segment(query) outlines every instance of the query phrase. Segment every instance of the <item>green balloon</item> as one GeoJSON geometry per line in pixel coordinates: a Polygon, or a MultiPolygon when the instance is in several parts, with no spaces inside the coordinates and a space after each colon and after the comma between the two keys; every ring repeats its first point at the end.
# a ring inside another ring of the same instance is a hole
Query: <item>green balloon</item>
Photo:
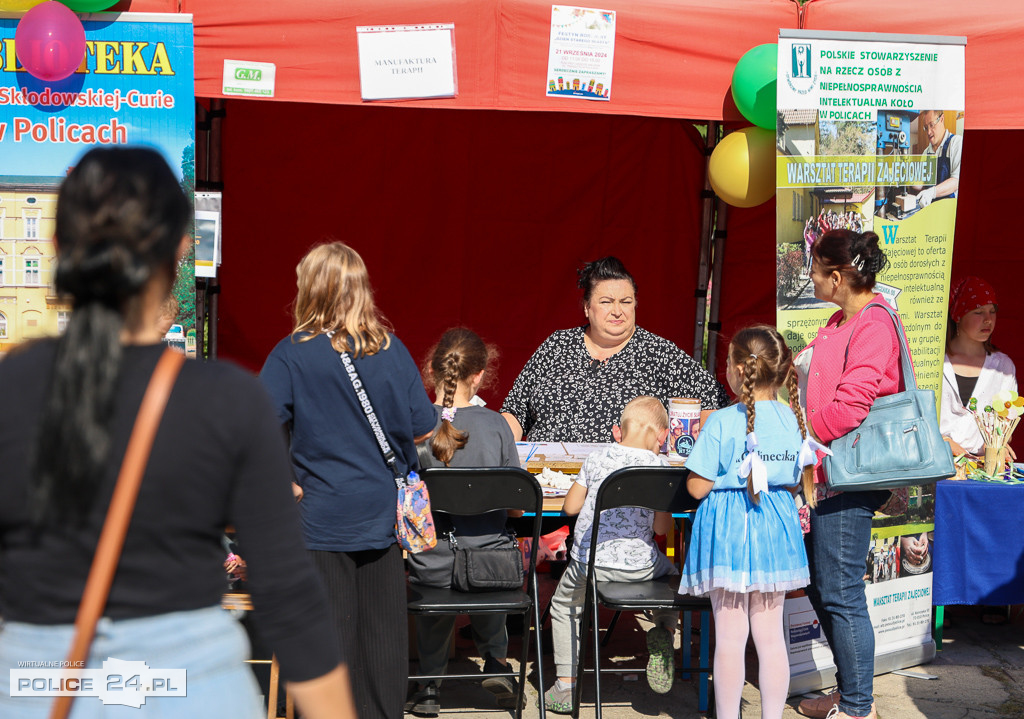
{"type": "Polygon", "coordinates": [[[60,0],[61,3],[65,5],[74,12],[85,13],[104,11],[116,4],[119,0],[60,0]]]}
{"type": "Polygon", "coordinates": [[[737,64],[732,77],[732,96],[737,107],[746,119],[755,125],[764,129],[775,130],[777,123],[777,99],[776,95],[778,46],[774,42],[757,46],[745,53],[737,64]]]}

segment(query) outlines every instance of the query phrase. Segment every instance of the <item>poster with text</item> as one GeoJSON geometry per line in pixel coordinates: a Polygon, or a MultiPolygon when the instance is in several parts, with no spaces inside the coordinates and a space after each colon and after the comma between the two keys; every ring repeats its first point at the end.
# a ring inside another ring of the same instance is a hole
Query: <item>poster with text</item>
{"type": "MultiPolygon", "coordinates": [[[[777,98],[777,322],[780,331],[796,352],[807,345],[838,307],[812,282],[812,245],[825,233],[836,228],[876,234],[890,264],[877,275],[875,288],[902,317],[915,365],[918,386],[940,392],[953,238],[964,130],[964,38],[783,30],[779,39],[777,98]]],[[[931,637],[931,536],[934,529],[934,488],[911,488],[908,507],[896,516],[875,515],[864,571],[868,607],[875,633],[876,673],[919,664],[934,657],[935,647],[931,637]]],[[[791,693],[800,693],[834,684],[834,665],[819,620],[806,597],[790,597],[786,603],[786,628],[791,660],[791,693]]]]}
{"type": "MultiPolygon", "coordinates": [[[[19,16],[0,14],[0,354],[26,339],[60,333],[68,321],[72,304],[56,293],[52,285],[56,261],[53,239],[57,192],[61,181],[81,156],[94,146],[141,145],[160,151],[190,196],[194,187],[194,114],[193,28],[190,15],[110,14],[91,15],[84,23],[87,50],[80,68],[64,81],[44,82],[27,73],[16,60],[15,36],[19,16]]],[[[175,287],[179,324],[185,332],[195,327],[195,286],[192,259],[181,263],[181,272],[175,287]]]]}
{"type": "Polygon", "coordinates": [[[553,5],[552,10],[546,97],[566,97],[602,101],[609,101],[611,97],[615,36],[615,11],[553,5]]]}
{"type": "Polygon", "coordinates": [[[803,349],[838,306],[817,297],[810,276],[811,246],[824,232],[839,228],[875,232],[891,264],[877,276],[876,290],[902,315],[920,387],[940,390],[950,272],[964,124],[964,38],[955,38],[785,30],[779,35],[777,115],[777,323],[793,350],[803,349]]]}
{"type": "Polygon", "coordinates": [[[456,97],[458,92],[455,51],[455,27],[453,23],[382,26],[357,26],[357,37],[361,96],[364,101],[419,98],[456,97]]]}

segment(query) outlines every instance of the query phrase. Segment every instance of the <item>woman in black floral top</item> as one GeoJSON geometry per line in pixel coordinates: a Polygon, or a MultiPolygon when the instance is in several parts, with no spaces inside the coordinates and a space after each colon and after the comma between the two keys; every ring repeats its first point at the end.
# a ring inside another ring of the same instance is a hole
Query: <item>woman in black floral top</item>
{"type": "Polygon", "coordinates": [[[608,257],[587,264],[579,273],[579,286],[583,291],[583,306],[588,325],[555,332],[544,341],[518,376],[501,409],[518,441],[525,435],[532,441],[611,442],[611,430],[627,402],[640,395],[656,396],[666,405],[670,397],[698,398],[701,402],[702,416],[729,403],[725,391],[712,375],[673,343],[635,325],[636,283],[618,258],[608,257]]]}

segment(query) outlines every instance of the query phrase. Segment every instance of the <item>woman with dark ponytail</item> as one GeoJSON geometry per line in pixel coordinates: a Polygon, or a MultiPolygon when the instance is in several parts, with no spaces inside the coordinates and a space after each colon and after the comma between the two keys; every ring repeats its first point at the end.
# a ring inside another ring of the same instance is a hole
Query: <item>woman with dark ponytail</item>
{"type": "MultiPolygon", "coordinates": [[[[0,716],[46,717],[52,702],[40,697],[11,697],[10,669],[29,658],[60,666],[70,647],[78,605],[142,395],[164,350],[158,318],[174,281],[177,264],[188,248],[191,206],[169,167],[157,153],[147,149],[107,148],[88,151],[60,187],[56,216],[56,291],[71,298],[75,307],[63,337],[20,347],[0,364],[0,382],[9,411],[0,416],[0,616],[0,716]]],[[[253,377],[228,365],[187,362],[180,372],[158,429],[117,570],[86,666],[99,669],[108,657],[186,671],[185,696],[148,696],[140,712],[208,717],[261,715],[257,687],[243,662],[249,651],[244,631],[218,606],[225,586],[221,537],[226,524],[234,524],[250,565],[257,624],[281,662],[282,672],[307,716],[353,716],[345,669],[329,636],[331,626],[325,599],[303,549],[297,516],[288,489],[289,467],[280,429],[267,398],[253,377]]],[[[81,698],[71,716],[93,716],[103,708],[97,699],[81,698]]]]}
{"type": "MultiPolygon", "coordinates": [[[[495,376],[496,350],[468,328],[455,328],[447,331],[428,355],[424,370],[425,382],[435,388],[435,402],[440,408],[440,423],[430,442],[430,454],[421,461],[426,466],[481,467],[520,466],[512,431],[500,414],[477,404],[475,400],[477,391],[495,376]]],[[[440,546],[429,552],[408,555],[410,582],[430,586],[450,587],[453,557],[450,546],[452,534],[460,547],[490,547],[509,543],[506,527],[507,511],[495,511],[484,515],[464,516],[433,513],[440,546]]],[[[486,675],[508,671],[506,659],[508,641],[504,615],[473,614],[470,618],[477,647],[484,661],[482,686],[495,695],[499,707],[513,708],[518,685],[513,678],[486,675]]],[[[446,671],[450,640],[456,617],[416,615],[420,674],[439,675],[446,671]]],[[[405,709],[419,716],[437,716],[440,707],[437,683],[431,681],[412,689],[405,709]]]]}
{"type": "MultiPolygon", "coordinates": [[[[841,307],[818,331],[816,338],[797,356],[796,365],[806,381],[806,420],[812,434],[825,445],[859,427],[877,397],[895,394],[904,386],[900,371],[899,336],[889,313],[877,308],[886,300],[874,290],[877,276],[889,265],[875,233],[840,229],[827,232],[813,244],[811,277],[816,298],[841,307]]],[[[862,578],[871,536],[872,517],[893,496],[889,491],[827,492],[824,466],[820,461],[815,468],[815,505],[810,511],[810,532],[806,540],[812,581],[806,591],[833,653],[838,689],[828,696],[801,701],[798,711],[807,716],[846,719],[875,716],[873,697],[874,637],[862,578]]]]}

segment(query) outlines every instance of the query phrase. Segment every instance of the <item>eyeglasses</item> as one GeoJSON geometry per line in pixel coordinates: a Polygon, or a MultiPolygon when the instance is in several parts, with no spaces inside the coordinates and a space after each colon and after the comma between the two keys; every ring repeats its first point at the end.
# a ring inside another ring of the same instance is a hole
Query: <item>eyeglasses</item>
{"type": "Polygon", "coordinates": [[[936,127],[943,119],[943,114],[939,114],[932,122],[925,124],[926,129],[932,129],[936,127]]]}

